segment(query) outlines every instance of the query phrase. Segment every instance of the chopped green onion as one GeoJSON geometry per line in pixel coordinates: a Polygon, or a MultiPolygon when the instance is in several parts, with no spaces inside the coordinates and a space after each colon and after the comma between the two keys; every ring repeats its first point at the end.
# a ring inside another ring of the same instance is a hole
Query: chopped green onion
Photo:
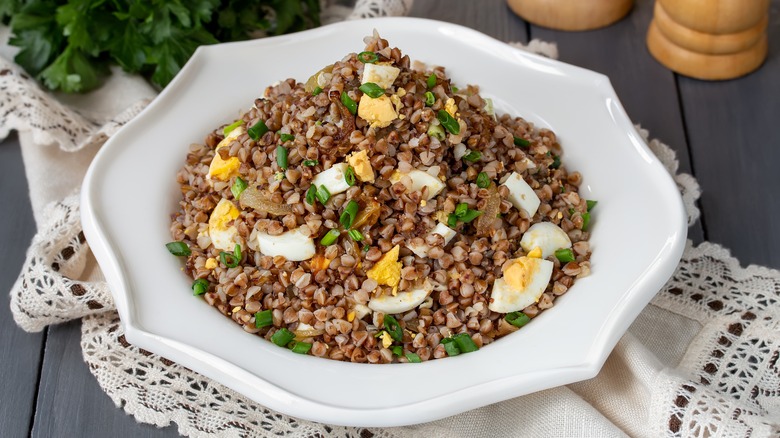
{"type": "Polygon", "coordinates": [[[322,92],[324,90],[321,87],[317,86],[312,92],[312,96],[316,96],[322,92]]]}
{"type": "Polygon", "coordinates": [[[313,183],[308,190],[307,189],[305,200],[309,205],[314,205],[316,198],[316,187],[313,183]]]}
{"type": "Polygon", "coordinates": [[[291,347],[292,352],[300,354],[307,354],[311,349],[313,344],[305,342],[298,341],[293,344],[292,349],[291,347]]]}
{"type": "Polygon", "coordinates": [[[352,229],[354,230],[349,230],[348,233],[349,237],[353,239],[354,241],[358,242],[362,240],[363,240],[364,236],[359,232],[361,231],[356,230],[352,229]]]}
{"type": "Polygon", "coordinates": [[[566,188],[564,183],[561,183],[560,186],[560,193],[564,193],[566,192],[566,188]]]}
{"type": "Polygon", "coordinates": [[[356,177],[354,169],[352,166],[348,166],[344,174],[345,181],[346,181],[349,186],[354,186],[356,183],[356,177]]]}
{"type": "Polygon", "coordinates": [[[193,295],[197,296],[205,294],[208,289],[209,285],[208,281],[202,278],[198,278],[200,279],[195,280],[192,285],[193,295]]]}
{"type": "Polygon", "coordinates": [[[166,247],[170,253],[176,256],[188,256],[192,253],[190,249],[186,243],[179,241],[174,242],[166,243],[166,247]]]}
{"type": "Polygon", "coordinates": [[[341,94],[341,101],[342,103],[349,111],[353,115],[357,113],[357,103],[351,98],[349,96],[344,90],[341,94]]]}
{"type": "Polygon", "coordinates": [[[227,252],[224,251],[220,252],[220,260],[226,267],[231,268],[237,267],[240,262],[241,258],[241,246],[236,243],[233,253],[227,252]]]}
{"type": "Polygon", "coordinates": [[[353,222],[357,215],[359,208],[359,204],[354,200],[350,200],[344,209],[340,217],[340,222],[345,229],[351,228],[353,222]]]}
{"type": "Polygon", "coordinates": [[[273,315],[271,309],[266,310],[255,313],[255,328],[261,328],[269,326],[273,324],[273,315]]]}
{"type": "Polygon", "coordinates": [[[281,133],[280,136],[281,141],[284,142],[295,140],[295,136],[291,134],[281,133]]]}
{"type": "Polygon", "coordinates": [[[451,338],[445,338],[441,340],[441,344],[443,344],[448,356],[452,357],[461,354],[460,350],[458,347],[456,342],[451,338]]]}
{"type": "Polygon", "coordinates": [[[461,158],[464,160],[470,162],[475,162],[480,160],[481,158],[481,153],[478,151],[470,151],[470,152],[461,158]]]}
{"type": "Polygon", "coordinates": [[[591,218],[590,213],[586,213],[588,212],[581,214],[583,220],[582,229],[584,231],[587,229],[589,222],[591,218]]]}
{"type": "Polygon", "coordinates": [[[364,253],[365,252],[368,252],[370,250],[370,246],[369,244],[365,244],[362,249],[364,253]]]}
{"type": "Polygon", "coordinates": [[[454,93],[458,93],[459,89],[459,88],[453,85],[452,87],[451,85],[452,92],[454,93]]]}
{"type": "Polygon", "coordinates": [[[317,199],[319,200],[321,204],[325,205],[329,199],[330,199],[331,195],[329,191],[325,185],[321,185],[317,190],[316,195],[317,199]]]}
{"type": "Polygon", "coordinates": [[[490,179],[486,172],[480,172],[477,177],[476,179],[476,183],[479,188],[487,188],[490,184],[490,179]]]}
{"type": "Polygon", "coordinates": [[[405,356],[410,363],[421,363],[422,361],[419,355],[415,354],[416,353],[406,352],[405,356]]]}
{"type": "Polygon", "coordinates": [[[440,141],[442,141],[446,138],[446,134],[442,126],[438,125],[430,124],[427,133],[429,137],[433,137],[440,141]]]}
{"type": "Polygon", "coordinates": [[[455,214],[449,214],[447,222],[447,224],[450,228],[454,228],[456,227],[458,218],[457,217],[455,214]]]}
{"type": "Polygon", "coordinates": [[[454,118],[445,110],[438,110],[437,117],[441,124],[447,131],[455,135],[459,134],[460,130],[460,126],[458,121],[454,118]]]}
{"type": "Polygon", "coordinates": [[[358,54],[357,57],[358,60],[363,63],[373,63],[377,62],[378,58],[377,54],[375,52],[369,51],[365,51],[358,54]]]}
{"type": "Polygon", "coordinates": [[[511,324],[519,328],[522,327],[532,319],[528,315],[522,312],[512,312],[506,315],[505,320],[511,324]]]}
{"type": "Polygon", "coordinates": [[[325,246],[329,246],[335,243],[336,241],[340,235],[340,231],[336,229],[331,229],[324,235],[320,242],[321,245],[325,246]]]}
{"type": "Polygon", "coordinates": [[[459,203],[456,207],[454,213],[457,218],[461,218],[462,217],[466,214],[469,209],[469,207],[467,203],[459,203]]]}
{"type": "Polygon", "coordinates": [[[401,356],[403,353],[403,347],[401,346],[394,346],[392,349],[393,354],[397,356],[401,356]]]}
{"type": "Polygon", "coordinates": [[[235,181],[231,187],[231,191],[235,199],[239,198],[241,194],[248,186],[247,182],[240,177],[236,177],[235,181]]]}
{"type": "Polygon", "coordinates": [[[236,128],[244,124],[244,122],[241,118],[233,123],[223,128],[223,135],[226,136],[236,128]]]}
{"type": "Polygon", "coordinates": [[[247,130],[247,134],[254,140],[256,141],[260,138],[269,130],[264,121],[260,119],[257,123],[247,130]]]}
{"type": "Polygon", "coordinates": [[[294,333],[285,328],[281,328],[272,335],[271,341],[278,346],[283,347],[287,346],[295,337],[294,333]]]}
{"type": "Polygon", "coordinates": [[[430,89],[434,88],[436,84],[437,80],[435,73],[431,73],[429,77],[427,79],[427,88],[430,89]]]}
{"type": "Polygon", "coordinates": [[[557,169],[560,167],[561,163],[560,156],[558,155],[553,155],[553,162],[549,167],[553,169],[557,169]]]}
{"type": "Polygon", "coordinates": [[[598,201],[594,200],[588,200],[586,201],[587,205],[587,211],[589,212],[597,205],[598,201]]]}
{"type": "Polygon", "coordinates": [[[321,120],[317,120],[316,122],[315,120],[315,126],[322,126],[322,122],[321,120]]]}
{"type": "Polygon", "coordinates": [[[278,163],[279,167],[285,170],[288,168],[288,150],[282,145],[277,146],[276,155],[277,165],[278,163]]]}
{"type": "Polygon", "coordinates": [[[515,136],[513,138],[514,140],[514,144],[519,147],[526,148],[530,146],[531,142],[527,140],[520,137],[515,136]]]}
{"type": "Polygon", "coordinates": [[[468,223],[472,221],[478,217],[482,214],[482,212],[477,210],[473,210],[469,209],[463,216],[458,218],[461,222],[468,223]]]}
{"type": "Polygon", "coordinates": [[[402,342],[403,336],[403,330],[396,319],[388,314],[384,316],[384,320],[383,325],[385,329],[396,342],[402,342]]]}
{"type": "Polygon", "coordinates": [[[318,165],[318,160],[314,159],[316,160],[304,160],[303,163],[304,166],[311,167],[318,165]]]}
{"type": "Polygon", "coordinates": [[[435,102],[435,97],[433,93],[427,90],[424,94],[426,107],[427,106],[432,106],[435,102]]]}
{"type": "Polygon", "coordinates": [[[372,82],[368,82],[363,84],[359,88],[362,92],[372,98],[377,98],[385,94],[385,89],[372,82]]]}
{"type": "Polygon", "coordinates": [[[564,249],[560,249],[555,251],[554,255],[560,262],[564,263],[576,261],[572,249],[568,248],[564,249]]]}
{"type": "Polygon", "coordinates": [[[453,336],[453,340],[457,343],[459,350],[463,353],[468,353],[476,351],[479,349],[472,339],[468,333],[461,333],[453,336]]]}

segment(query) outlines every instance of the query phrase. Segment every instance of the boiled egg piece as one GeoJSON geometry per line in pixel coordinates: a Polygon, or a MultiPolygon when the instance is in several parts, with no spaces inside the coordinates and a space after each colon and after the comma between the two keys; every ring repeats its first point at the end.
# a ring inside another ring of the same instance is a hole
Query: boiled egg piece
{"type": "Polygon", "coordinates": [[[405,312],[416,308],[424,302],[433,289],[432,283],[426,281],[420,286],[408,291],[399,292],[395,295],[383,295],[373,298],[369,301],[368,306],[371,310],[388,314],[396,314],[405,312]]]}
{"type": "Polygon", "coordinates": [[[308,230],[304,231],[300,227],[274,236],[261,232],[256,233],[257,245],[259,250],[263,255],[270,256],[282,256],[291,261],[301,261],[310,259],[315,255],[316,251],[314,240],[310,238],[308,230]]]}
{"type": "Polygon", "coordinates": [[[210,165],[208,175],[209,177],[223,181],[227,181],[232,177],[238,175],[238,170],[240,166],[240,160],[236,157],[231,157],[226,160],[223,159],[218,152],[222,148],[227,147],[239,136],[245,132],[244,127],[242,126],[238,126],[231,131],[217,146],[215,149],[215,155],[210,165]]]}
{"type": "Polygon", "coordinates": [[[538,258],[521,257],[508,261],[503,268],[503,276],[495,280],[491,293],[489,310],[500,313],[508,313],[521,310],[537,302],[547,287],[553,272],[553,262],[538,258]]]}
{"type": "Polygon", "coordinates": [[[348,163],[339,163],[318,174],[313,178],[312,183],[314,185],[318,188],[321,186],[325,186],[331,195],[342,193],[350,187],[344,176],[348,167],[348,163]]]}
{"type": "Polygon", "coordinates": [[[398,244],[382,256],[366,273],[367,277],[373,279],[380,285],[385,285],[393,288],[393,295],[395,295],[401,278],[401,271],[402,263],[398,261],[400,248],[398,244]]]}
{"type": "Polygon", "coordinates": [[[364,68],[362,77],[361,84],[370,83],[374,83],[379,86],[386,89],[392,86],[395,80],[400,73],[400,69],[389,65],[373,64],[364,64],[364,68]]]}
{"type": "Polygon", "coordinates": [[[375,174],[368,157],[368,154],[366,150],[362,150],[351,154],[346,158],[349,165],[353,167],[356,177],[363,182],[375,182],[375,174]]]}
{"type": "Polygon", "coordinates": [[[506,186],[509,190],[508,199],[517,210],[525,210],[531,219],[537,211],[540,204],[540,200],[534,191],[525,181],[521,175],[514,171],[502,185],[506,186]]]}
{"type": "MultiPolygon", "coordinates": [[[[437,234],[441,235],[444,239],[444,247],[454,238],[457,233],[455,230],[453,230],[446,225],[442,223],[438,223],[432,230],[429,234],[437,234]]],[[[424,243],[420,245],[416,245],[410,244],[406,246],[419,257],[427,257],[427,254],[430,249],[430,245],[424,243]]]]}
{"type": "Polygon", "coordinates": [[[377,98],[372,98],[364,93],[360,100],[358,108],[358,116],[368,122],[373,128],[380,128],[388,126],[398,117],[392,101],[388,96],[384,95],[377,98]]]}
{"type": "Polygon", "coordinates": [[[554,254],[556,250],[572,247],[572,243],[568,235],[558,226],[550,222],[541,222],[533,225],[524,233],[521,239],[520,244],[524,251],[531,252],[536,248],[540,248],[542,253],[541,258],[545,258],[554,254]]]}
{"type": "Polygon", "coordinates": [[[424,187],[428,186],[428,193],[426,201],[435,197],[446,185],[439,179],[426,172],[418,170],[412,170],[408,173],[394,172],[390,177],[391,183],[403,182],[409,191],[421,191],[424,187]],[[408,184],[405,180],[404,176],[408,176],[411,184],[408,184]]]}
{"type": "Polygon", "coordinates": [[[236,236],[238,236],[238,231],[236,227],[228,224],[239,216],[240,212],[231,201],[222,198],[210,215],[208,225],[208,233],[214,247],[223,251],[233,251],[236,243],[236,236]]]}

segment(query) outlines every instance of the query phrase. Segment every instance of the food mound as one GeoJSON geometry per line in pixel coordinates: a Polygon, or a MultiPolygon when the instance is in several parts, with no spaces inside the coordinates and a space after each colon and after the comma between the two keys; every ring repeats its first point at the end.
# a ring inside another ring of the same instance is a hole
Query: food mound
{"type": "Polygon", "coordinates": [[[590,271],[588,235],[589,210],[596,204],[577,194],[583,176],[566,170],[555,134],[519,118],[494,114],[491,100],[481,97],[476,86],[456,88],[441,67],[429,68],[411,60],[376,34],[365,39],[366,49],[323,68],[304,83],[291,79],[272,85],[241,118],[208,133],[204,144],[191,144],[184,167],[176,174],[182,195],[179,211],[172,216],[170,252],[186,257],[185,272],[194,279],[192,291],[248,331],[298,353],[345,361],[374,363],[417,362],[472,352],[525,325],[590,271]]]}

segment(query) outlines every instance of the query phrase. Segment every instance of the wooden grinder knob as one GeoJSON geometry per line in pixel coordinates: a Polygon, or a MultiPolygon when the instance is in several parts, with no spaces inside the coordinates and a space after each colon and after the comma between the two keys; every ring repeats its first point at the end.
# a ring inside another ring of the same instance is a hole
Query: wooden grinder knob
{"type": "Polygon", "coordinates": [[[681,74],[699,79],[712,80],[732,79],[754,71],[762,64],[767,55],[767,33],[769,0],[656,0],[653,19],[648,30],[647,43],[651,54],[666,67],[681,74]]]}
{"type": "Polygon", "coordinates": [[[561,30],[572,31],[590,30],[607,26],[619,20],[626,15],[633,5],[633,0],[507,0],[508,5],[514,12],[525,20],[540,26],[561,30]]]}

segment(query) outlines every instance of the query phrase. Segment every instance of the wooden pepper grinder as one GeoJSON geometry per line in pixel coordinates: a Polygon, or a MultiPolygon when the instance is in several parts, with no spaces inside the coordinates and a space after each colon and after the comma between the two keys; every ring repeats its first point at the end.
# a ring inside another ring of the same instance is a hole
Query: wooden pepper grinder
{"type": "Polygon", "coordinates": [[[743,76],[757,69],[766,58],[768,46],[767,30],[769,11],[769,0],[656,0],[653,19],[648,30],[647,45],[652,55],[667,68],[684,75],[705,80],[724,80],[743,76]]]}
{"type": "Polygon", "coordinates": [[[590,30],[607,26],[619,20],[626,15],[633,5],[633,0],[507,0],[508,5],[514,12],[525,20],[540,26],[559,30],[574,31],[590,30]]]}

